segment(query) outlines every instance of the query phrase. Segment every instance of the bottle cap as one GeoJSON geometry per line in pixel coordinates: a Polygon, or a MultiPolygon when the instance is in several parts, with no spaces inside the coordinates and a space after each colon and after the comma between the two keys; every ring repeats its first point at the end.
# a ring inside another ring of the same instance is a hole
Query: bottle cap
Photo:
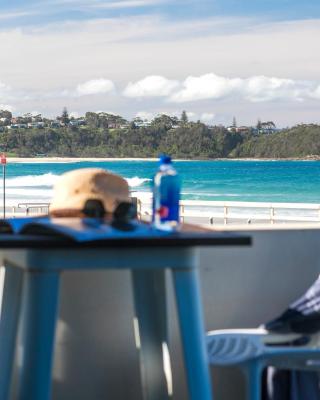
{"type": "Polygon", "coordinates": [[[160,158],[160,164],[171,164],[172,161],[170,156],[166,155],[161,155],[160,158]]]}

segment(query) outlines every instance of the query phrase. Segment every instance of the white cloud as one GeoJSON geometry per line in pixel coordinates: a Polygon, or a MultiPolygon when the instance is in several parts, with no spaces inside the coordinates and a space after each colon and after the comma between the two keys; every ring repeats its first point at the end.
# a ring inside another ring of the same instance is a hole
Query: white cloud
{"type": "Polygon", "coordinates": [[[315,99],[319,99],[320,101],[320,83],[316,88],[311,94],[311,97],[315,99]]]}
{"type": "Polygon", "coordinates": [[[91,8],[108,9],[116,9],[135,8],[149,6],[158,4],[164,2],[161,0],[123,0],[121,1],[117,1],[105,3],[90,3],[86,4],[91,8]]]}
{"type": "Polygon", "coordinates": [[[0,81],[0,95],[4,95],[3,94],[10,91],[11,89],[9,85],[5,84],[5,83],[0,81]]]}
{"type": "Polygon", "coordinates": [[[79,118],[80,116],[80,114],[76,111],[71,111],[69,114],[69,116],[75,118],[79,118]]]}
{"type": "Polygon", "coordinates": [[[183,88],[171,96],[170,100],[174,102],[182,102],[199,100],[213,98],[211,99],[216,99],[221,98],[231,93],[235,90],[239,88],[242,84],[241,79],[237,78],[233,79],[225,78],[217,75],[213,73],[209,73],[198,77],[191,76],[185,79],[183,83],[183,88]]]}
{"type": "Polygon", "coordinates": [[[154,115],[164,108],[170,112],[178,108],[195,111],[199,119],[202,112],[214,110],[217,114],[217,122],[223,113],[231,121],[234,113],[240,121],[257,120],[258,116],[270,119],[274,118],[281,119],[284,125],[292,121],[319,120],[318,102],[320,98],[320,52],[314,51],[314,39],[320,35],[320,20],[293,21],[289,23],[267,23],[258,27],[257,21],[244,26],[243,21],[224,21],[220,24],[212,18],[178,21],[151,14],[142,16],[111,18],[103,18],[92,21],[76,21],[65,23],[46,24],[12,29],[0,28],[1,54],[11,54],[1,60],[1,81],[11,85],[12,91],[0,89],[0,102],[4,104],[14,104],[18,111],[38,109],[45,114],[61,112],[63,106],[82,112],[99,109],[114,109],[120,114],[130,117],[140,110],[151,111],[154,115]],[[133,85],[143,77],[160,76],[163,82],[175,80],[174,88],[156,90],[150,86],[139,91],[139,102],[133,101],[136,96],[121,96],[120,91],[111,96],[80,96],[76,89],[79,83],[85,83],[94,77],[105,77],[105,73],[118,87],[125,88],[129,81],[133,85]],[[207,89],[203,76],[214,70],[214,81],[221,84],[207,89]],[[192,89],[190,82],[185,86],[187,76],[195,78],[192,89]],[[231,85],[238,78],[241,83],[237,89],[231,85]],[[272,101],[282,101],[282,107],[272,105],[272,101]],[[190,103],[180,102],[190,97],[190,103]],[[293,100],[305,99],[305,104],[293,100]],[[21,64],[23,59],[23,70],[16,67],[21,64]],[[179,101],[171,101],[174,95],[179,101]],[[61,88],[67,89],[61,94],[61,88]],[[198,88],[199,81],[203,85],[198,88]]]}
{"type": "Polygon", "coordinates": [[[289,101],[302,101],[312,97],[317,98],[318,94],[316,87],[317,83],[313,81],[305,81],[281,78],[262,76],[255,76],[247,78],[231,78],[219,76],[213,73],[210,73],[197,77],[192,76],[188,77],[183,81],[181,89],[174,92],[169,96],[168,100],[176,103],[191,102],[199,100],[212,99],[216,100],[220,99],[237,97],[252,102],[262,102],[282,100],[289,101]]]}
{"type": "Polygon", "coordinates": [[[205,123],[210,124],[214,122],[215,118],[215,114],[213,113],[202,113],[200,116],[200,121],[201,121],[205,123]]]}
{"type": "Polygon", "coordinates": [[[38,15],[40,13],[37,11],[21,11],[17,10],[17,11],[5,13],[1,13],[0,16],[0,20],[6,20],[30,16],[38,15]]]}
{"type": "Polygon", "coordinates": [[[249,100],[254,102],[267,101],[272,101],[281,99],[288,100],[302,100],[310,95],[310,90],[312,86],[312,82],[302,81],[297,81],[289,79],[261,76],[254,76],[243,81],[241,91],[244,97],[249,100]]]}
{"type": "Polygon", "coordinates": [[[144,111],[140,111],[136,113],[135,117],[141,118],[143,120],[149,120],[149,121],[153,119],[154,118],[154,114],[150,112],[144,111]]]}
{"type": "Polygon", "coordinates": [[[196,120],[197,118],[197,116],[195,112],[188,111],[190,112],[186,112],[188,119],[192,120],[196,120]]]}
{"type": "Polygon", "coordinates": [[[76,89],[76,93],[79,97],[80,96],[99,94],[103,94],[108,93],[114,90],[115,87],[113,82],[111,80],[105,79],[97,79],[93,80],[90,80],[84,83],[78,85],[76,89]]]}
{"type": "Polygon", "coordinates": [[[12,105],[4,104],[0,104],[0,110],[4,110],[8,111],[13,112],[14,108],[12,105]]]}
{"type": "Polygon", "coordinates": [[[180,84],[175,80],[170,80],[162,76],[155,75],[151,75],[146,77],[143,79],[133,83],[131,82],[128,84],[123,93],[126,97],[160,97],[167,96],[180,84]]]}
{"type": "Polygon", "coordinates": [[[188,111],[187,114],[188,119],[191,121],[197,121],[199,120],[204,123],[209,124],[213,123],[213,122],[215,118],[215,114],[213,113],[205,112],[201,113],[192,111],[188,111]]]}
{"type": "MultiPolygon", "coordinates": [[[[80,8],[90,8],[111,9],[116,9],[135,8],[156,5],[160,3],[163,3],[170,0],[131,0],[111,1],[87,0],[53,0],[51,1],[46,1],[46,7],[51,6],[62,6],[66,7],[69,6],[80,8]]],[[[38,4],[41,5],[41,3],[38,4]]]]}

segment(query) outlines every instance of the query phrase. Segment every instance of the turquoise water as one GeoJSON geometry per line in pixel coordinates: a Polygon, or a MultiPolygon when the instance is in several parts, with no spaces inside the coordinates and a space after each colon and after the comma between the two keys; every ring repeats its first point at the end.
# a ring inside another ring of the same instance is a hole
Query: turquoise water
{"type": "MultiPolygon", "coordinates": [[[[183,199],[206,200],[251,201],[290,202],[320,203],[320,162],[316,161],[177,161],[175,164],[183,183],[182,195],[183,199]]],[[[7,193],[12,202],[28,200],[39,201],[48,200],[51,196],[51,189],[58,176],[67,171],[75,168],[92,167],[99,167],[111,170],[124,176],[128,181],[132,190],[139,192],[150,192],[151,179],[157,167],[157,161],[111,161],[107,162],[46,163],[29,164],[11,163],[7,164],[7,193]]]]}

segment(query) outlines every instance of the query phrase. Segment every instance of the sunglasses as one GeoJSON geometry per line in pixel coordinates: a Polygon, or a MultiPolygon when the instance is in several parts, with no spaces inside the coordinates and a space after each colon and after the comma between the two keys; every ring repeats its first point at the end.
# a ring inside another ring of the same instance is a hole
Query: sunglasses
{"type": "Polygon", "coordinates": [[[107,219],[108,221],[128,223],[137,217],[137,207],[135,203],[125,202],[119,202],[115,209],[112,213],[106,211],[102,201],[95,199],[88,199],[84,205],[83,209],[79,210],[75,209],[64,209],[54,210],[49,213],[53,217],[69,217],[88,218],[92,218],[107,219]]]}

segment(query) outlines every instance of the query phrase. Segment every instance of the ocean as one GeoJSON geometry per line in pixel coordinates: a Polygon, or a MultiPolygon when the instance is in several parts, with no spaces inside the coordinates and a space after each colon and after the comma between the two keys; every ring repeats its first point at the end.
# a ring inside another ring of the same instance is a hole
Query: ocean
{"type": "MultiPolygon", "coordinates": [[[[176,161],[175,165],[182,179],[182,198],[190,200],[208,200],[272,202],[320,203],[320,161],[224,161],[176,161]]],[[[105,168],[121,175],[127,179],[132,191],[138,192],[142,196],[150,196],[151,182],[158,165],[156,161],[123,160],[117,161],[90,162],[82,161],[77,162],[37,163],[8,163],[6,169],[6,196],[8,205],[13,205],[22,202],[46,202],[50,201],[53,186],[55,182],[62,173],[76,168],[93,167],[105,168]]],[[[2,199],[2,185],[0,172],[0,190],[2,199]]]]}

